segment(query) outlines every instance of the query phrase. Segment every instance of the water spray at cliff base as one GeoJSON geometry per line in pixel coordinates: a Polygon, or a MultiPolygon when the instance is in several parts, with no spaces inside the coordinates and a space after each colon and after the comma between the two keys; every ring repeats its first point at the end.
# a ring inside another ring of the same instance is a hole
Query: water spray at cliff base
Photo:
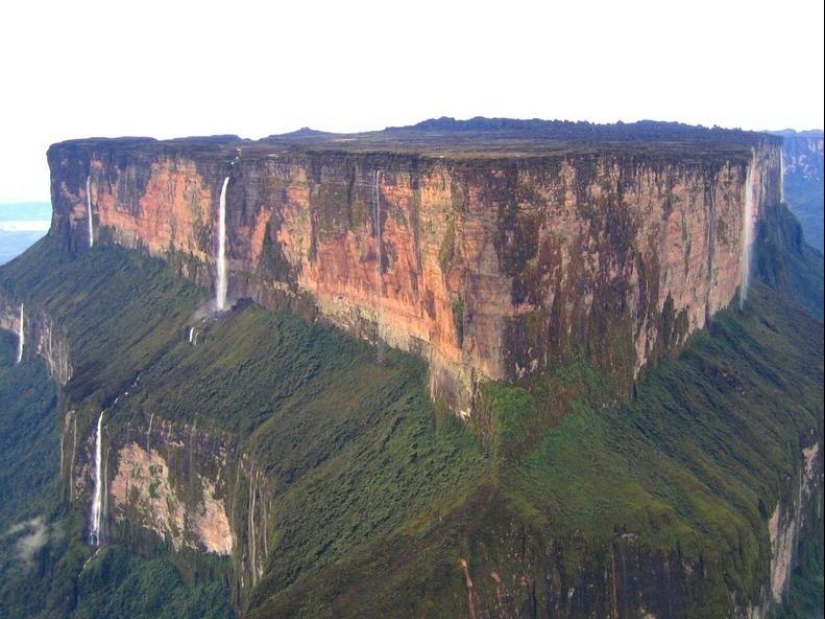
{"type": "Polygon", "coordinates": [[[216,290],[215,307],[216,311],[221,312],[226,309],[227,301],[227,278],[226,253],[226,193],[228,184],[230,179],[226,177],[223,182],[219,202],[218,245],[216,260],[217,266],[216,290]]]}

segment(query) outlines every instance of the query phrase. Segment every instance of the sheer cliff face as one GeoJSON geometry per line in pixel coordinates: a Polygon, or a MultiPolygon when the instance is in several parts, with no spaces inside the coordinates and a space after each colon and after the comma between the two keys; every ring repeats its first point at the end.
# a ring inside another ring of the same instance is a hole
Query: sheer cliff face
{"type": "Polygon", "coordinates": [[[184,275],[212,288],[216,263],[219,192],[227,176],[227,252],[230,297],[249,296],[268,306],[310,297],[322,317],[358,335],[420,354],[430,361],[432,394],[446,397],[457,410],[470,409],[478,380],[526,378],[582,350],[625,389],[646,362],[673,348],[734,297],[744,275],[747,204],[753,205],[753,217],[780,200],[780,142],[766,138],[711,154],[660,155],[623,150],[498,157],[460,157],[303,150],[259,143],[195,144],[124,140],[68,142],[50,148],[54,213],[52,232],[80,252],[88,246],[90,204],[95,239],[141,249],[170,260],[184,275]]]}
{"type": "Polygon", "coordinates": [[[19,337],[21,333],[20,316],[23,315],[24,346],[22,352],[22,359],[36,354],[43,358],[47,365],[50,376],[60,385],[65,385],[72,375],[73,370],[69,357],[69,346],[62,329],[56,326],[49,315],[41,309],[31,311],[21,312],[21,307],[18,303],[12,302],[5,296],[0,295],[0,328],[14,333],[19,337]]]}

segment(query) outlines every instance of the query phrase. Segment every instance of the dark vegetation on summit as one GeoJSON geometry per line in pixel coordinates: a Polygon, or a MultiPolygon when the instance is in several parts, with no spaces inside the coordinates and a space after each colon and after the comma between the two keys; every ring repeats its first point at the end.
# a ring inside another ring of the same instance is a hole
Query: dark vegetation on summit
{"type": "Polygon", "coordinates": [[[602,124],[585,121],[569,121],[536,119],[524,120],[505,118],[495,118],[477,117],[467,120],[458,120],[448,117],[443,117],[436,119],[429,119],[408,127],[387,127],[386,132],[437,133],[465,133],[469,132],[510,134],[515,136],[525,135],[565,141],[595,141],[599,142],[622,141],[694,140],[709,141],[731,140],[731,138],[752,136],[754,132],[716,127],[709,128],[682,123],[647,120],[626,123],[622,122],[602,124]]]}
{"type": "MultiPolygon", "coordinates": [[[[685,159],[693,153],[697,156],[710,153],[747,155],[751,147],[759,142],[775,140],[778,144],[780,138],[738,129],[708,128],[673,122],[641,121],[630,123],[602,124],[585,122],[479,118],[467,120],[447,118],[431,119],[408,127],[390,127],[380,131],[346,134],[340,134],[303,128],[293,132],[252,140],[230,135],[155,140],[151,138],[113,138],[121,149],[158,149],[170,152],[183,150],[199,152],[202,157],[224,158],[241,148],[245,158],[300,151],[329,151],[347,153],[377,152],[421,156],[461,158],[474,157],[537,157],[576,154],[630,154],[641,157],[685,159]]],[[[101,138],[72,140],[60,144],[61,148],[94,148],[101,138]]]]}

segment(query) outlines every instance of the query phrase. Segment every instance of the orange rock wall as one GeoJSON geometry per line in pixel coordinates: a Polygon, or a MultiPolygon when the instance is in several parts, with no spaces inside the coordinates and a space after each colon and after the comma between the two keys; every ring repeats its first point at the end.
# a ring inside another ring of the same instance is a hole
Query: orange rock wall
{"type": "Polygon", "coordinates": [[[223,178],[230,177],[227,198],[227,251],[230,297],[249,296],[268,306],[310,295],[321,317],[359,336],[420,354],[430,362],[432,395],[446,397],[456,410],[469,410],[480,379],[524,379],[576,354],[584,354],[626,387],[648,361],[675,347],[734,298],[743,274],[743,222],[749,166],[756,215],[779,201],[780,146],[770,141],[707,158],[640,155],[624,153],[464,159],[373,153],[262,151],[172,148],[159,143],[129,148],[105,141],[50,150],[54,215],[52,234],[62,235],[78,253],[88,247],[86,179],[89,175],[95,242],[123,244],[168,259],[186,276],[210,288],[214,285],[218,200],[223,178]]]}

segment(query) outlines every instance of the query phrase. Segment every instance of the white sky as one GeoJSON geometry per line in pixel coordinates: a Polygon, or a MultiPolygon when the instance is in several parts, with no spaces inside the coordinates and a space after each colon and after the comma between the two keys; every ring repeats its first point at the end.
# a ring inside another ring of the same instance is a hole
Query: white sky
{"type": "Polygon", "coordinates": [[[418,0],[398,2],[295,0],[289,3],[257,0],[227,0],[219,4],[204,0],[72,1],[16,0],[2,3],[0,15],[0,202],[48,200],[49,182],[45,152],[51,142],[91,136],[148,135],[158,138],[229,133],[254,138],[304,127],[341,132],[381,129],[445,115],[463,119],[478,115],[608,122],[652,119],[751,129],[823,128],[823,94],[823,0],[783,0],[779,2],[598,0],[500,0],[495,3],[418,0]]]}

